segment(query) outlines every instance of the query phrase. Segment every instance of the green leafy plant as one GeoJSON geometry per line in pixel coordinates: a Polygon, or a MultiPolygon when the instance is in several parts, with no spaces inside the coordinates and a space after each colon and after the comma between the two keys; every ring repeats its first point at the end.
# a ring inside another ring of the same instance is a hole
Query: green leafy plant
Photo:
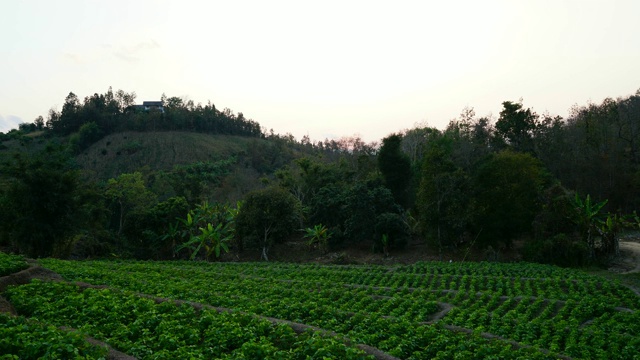
{"type": "Polygon", "coordinates": [[[225,204],[218,204],[211,206],[207,201],[188,212],[186,219],[178,219],[182,229],[181,235],[186,241],[176,248],[176,253],[184,249],[188,249],[190,253],[189,258],[194,261],[203,249],[204,251],[204,257],[208,262],[214,254],[216,259],[221,256],[222,250],[228,253],[230,243],[234,236],[235,230],[235,219],[238,213],[238,208],[242,205],[238,203],[235,209],[225,204]]]}
{"type": "Polygon", "coordinates": [[[308,239],[307,244],[310,247],[317,245],[325,254],[328,250],[328,241],[331,237],[331,234],[327,228],[327,227],[321,224],[318,224],[311,228],[302,229],[307,233],[303,237],[308,239]]]}

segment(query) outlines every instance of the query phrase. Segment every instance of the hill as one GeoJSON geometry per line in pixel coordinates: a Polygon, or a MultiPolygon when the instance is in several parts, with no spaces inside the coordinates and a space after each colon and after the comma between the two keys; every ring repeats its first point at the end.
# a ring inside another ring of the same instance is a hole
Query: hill
{"type": "Polygon", "coordinates": [[[212,135],[189,132],[127,132],[111,134],[96,142],[75,158],[82,169],[96,179],[103,180],[114,178],[123,173],[130,173],[146,167],[151,171],[170,170],[177,165],[185,165],[197,162],[215,161],[234,157],[238,158],[247,156],[250,145],[265,144],[267,140],[225,135],[212,135]]]}

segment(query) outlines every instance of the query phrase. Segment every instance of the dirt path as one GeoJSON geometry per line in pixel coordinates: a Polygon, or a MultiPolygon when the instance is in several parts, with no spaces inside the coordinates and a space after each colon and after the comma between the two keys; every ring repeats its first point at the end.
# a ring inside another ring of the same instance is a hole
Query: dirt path
{"type": "Polygon", "coordinates": [[[620,258],[615,261],[609,270],[614,272],[623,274],[636,273],[640,272],[640,240],[636,239],[631,240],[626,240],[620,241],[620,258]]]}

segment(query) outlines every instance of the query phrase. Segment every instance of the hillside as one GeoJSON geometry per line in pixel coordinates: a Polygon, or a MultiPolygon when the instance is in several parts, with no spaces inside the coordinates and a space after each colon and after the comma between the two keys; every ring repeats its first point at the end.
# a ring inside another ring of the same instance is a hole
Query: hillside
{"type": "Polygon", "coordinates": [[[212,135],[189,132],[124,132],[109,135],[98,141],[76,157],[78,164],[96,179],[104,180],[114,178],[123,173],[130,173],[145,167],[152,171],[163,170],[170,170],[177,165],[184,165],[196,162],[215,161],[232,157],[245,158],[251,145],[256,143],[265,144],[266,140],[236,136],[222,135],[212,135]]]}

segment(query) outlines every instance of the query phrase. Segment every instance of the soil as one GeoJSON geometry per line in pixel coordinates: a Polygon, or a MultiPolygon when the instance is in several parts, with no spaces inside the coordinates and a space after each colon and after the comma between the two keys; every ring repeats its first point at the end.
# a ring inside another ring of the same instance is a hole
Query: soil
{"type": "Polygon", "coordinates": [[[620,256],[609,268],[610,271],[623,274],[640,273],[640,237],[629,237],[620,241],[619,248],[620,246],[620,256]]]}
{"type": "MultiPolygon", "coordinates": [[[[486,250],[469,250],[469,244],[462,244],[457,248],[443,250],[441,254],[437,248],[433,248],[423,241],[413,241],[403,250],[392,250],[388,257],[381,253],[373,253],[373,242],[365,242],[328,252],[324,252],[317,248],[309,247],[304,240],[292,239],[286,242],[273,246],[268,253],[269,261],[301,263],[334,264],[340,265],[355,264],[365,265],[369,264],[380,265],[407,265],[422,261],[503,261],[507,262],[518,261],[520,257],[516,249],[520,246],[519,242],[514,243],[514,249],[486,250]]],[[[221,261],[237,261],[246,262],[261,261],[261,251],[257,249],[246,249],[240,254],[232,252],[222,255],[221,261]]]]}

